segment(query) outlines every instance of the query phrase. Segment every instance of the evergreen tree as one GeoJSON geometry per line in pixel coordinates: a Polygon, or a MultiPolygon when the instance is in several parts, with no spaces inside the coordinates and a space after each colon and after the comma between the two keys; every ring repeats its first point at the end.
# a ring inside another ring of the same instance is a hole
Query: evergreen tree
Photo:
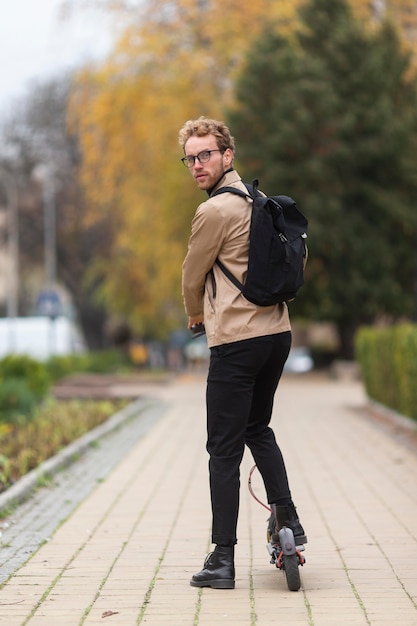
{"type": "Polygon", "coordinates": [[[354,18],[345,0],[312,0],[301,11],[301,27],[294,41],[289,42],[267,31],[252,49],[236,88],[236,106],[230,113],[231,127],[238,140],[238,157],[244,178],[259,177],[263,189],[269,193],[286,193],[293,196],[310,221],[307,282],[300,297],[292,307],[295,313],[303,313],[313,319],[332,320],[337,324],[343,357],[353,357],[354,334],[359,325],[372,322],[382,315],[394,317],[412,316],[414,303],[413,288],[416,258],[417,194],[417,175],[415,164],[417,129],[417,84],[409,78],[410,62],[392,25],[387,21],[371,33],[354,18]]]}

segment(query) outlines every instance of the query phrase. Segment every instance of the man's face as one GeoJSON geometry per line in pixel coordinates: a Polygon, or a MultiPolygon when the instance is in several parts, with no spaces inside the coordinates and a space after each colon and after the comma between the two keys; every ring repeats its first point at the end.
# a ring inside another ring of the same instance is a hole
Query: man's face
{"type": "Polygon", "coordinates": [[[232,151],[228,149],[223,153],[218,150],[216,138],[212,135],[207,135],[202,137],[194,136],[190,137],[186,143],[184,149],[185,156],[196,156],[205,151],[213,150],[208,161],[202,164],[197,158],[194,165],[190,167],[190,171],[198,186],[202,190],[207,190],[212,188],[219,180],[232,163],[233,155],[232,151]]]}

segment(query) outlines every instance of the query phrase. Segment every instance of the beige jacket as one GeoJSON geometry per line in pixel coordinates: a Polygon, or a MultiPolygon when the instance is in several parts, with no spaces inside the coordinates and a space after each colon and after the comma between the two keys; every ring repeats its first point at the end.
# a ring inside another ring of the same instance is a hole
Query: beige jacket
{"type": "MultiPolygon", "coordinates": [[[[225,193],[208,199],[198,206],[193,219],[187,254],[182,267],[182,290],[185,309],[188,316],[195,317],[203,314],[209,347],[251,338],[274,334],[291,330],[287,306],[285,303],[267,307],[258,306],[248,301],[223,273],[215,263],[217,256],[241,283],[245,281],[248,261],[249,237],[251,214],[251,201],[232,194],[225,193]],[[215,286],[210,271],[213,267],[215,286]]],[[[247,191],[237,171],[233,170],[225,174],[215,189],[225,186],[232,186],[247,191]]]]}

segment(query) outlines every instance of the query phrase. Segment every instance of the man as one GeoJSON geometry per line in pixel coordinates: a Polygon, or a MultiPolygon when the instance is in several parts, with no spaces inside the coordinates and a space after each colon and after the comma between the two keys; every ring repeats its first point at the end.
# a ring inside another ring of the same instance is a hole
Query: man
{"type": "Polygon", "coordinates": [[[251,211],[251,200],[229,193],[209,197],[219,187],[230,186],[246,191],[240,177],[233,167],[235,144],[228,127],[222,122],[202,117],[186,122],[179,134],[179,142],[184,152],[183,162],[189,169],[198,187],[207,192],[209,198],[198,207],[193,219],[187,254],[183,264],[183,293],[185,309],[188,316],[188,328],[204,323],[211,355],[207,382],[206,401],[210,484],[212,511],[212,542],[217,545],[205,562],[202,570],[191,578],[190,585],[198,587],[235,588],[234,551],[239,504],[240,466],[246,444],[250,449],[258,469],[262,476],[277,530],[285,524],[293,530],[297,544],[307,541],[292,502],[284,461],[273,432],[269,426],[275,393],[291,344],[291,329],[286,303],[262,308],[246,300],[215,263],[217,258],[243,283],[247,272],[251,211]]]}

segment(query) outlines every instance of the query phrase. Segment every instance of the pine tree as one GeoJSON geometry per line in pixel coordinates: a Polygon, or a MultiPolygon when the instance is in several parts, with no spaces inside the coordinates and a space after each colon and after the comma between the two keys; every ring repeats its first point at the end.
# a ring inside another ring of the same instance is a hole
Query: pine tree
{"type": "Polygon", "coordinates": [[[316,319],[334,320],[339,331],[342,355],[347,358],[353,357],[354,334],[359,325],[372,322],[382,315],[396,317],[412,315],[414,306],[413,287],[416,254],[417,180],[415,165],[417,130],[417,106],[416,83],[409,79],[409,58],[403,51],[395,29],[387,20],[373,31],[365,30],[353,15],[346,0],[312,0],[302,10],[300,15],[302,26],[292,44],[266,32],[251,52],[236,89],[236,106],[230,115],[231,126],[238,141],[238,152],[244,177],[258,176],[267,193],[287,193],[294,196],[310,221],[309,247],[310,251],[306,285],[293,310],[316,319]]]}

